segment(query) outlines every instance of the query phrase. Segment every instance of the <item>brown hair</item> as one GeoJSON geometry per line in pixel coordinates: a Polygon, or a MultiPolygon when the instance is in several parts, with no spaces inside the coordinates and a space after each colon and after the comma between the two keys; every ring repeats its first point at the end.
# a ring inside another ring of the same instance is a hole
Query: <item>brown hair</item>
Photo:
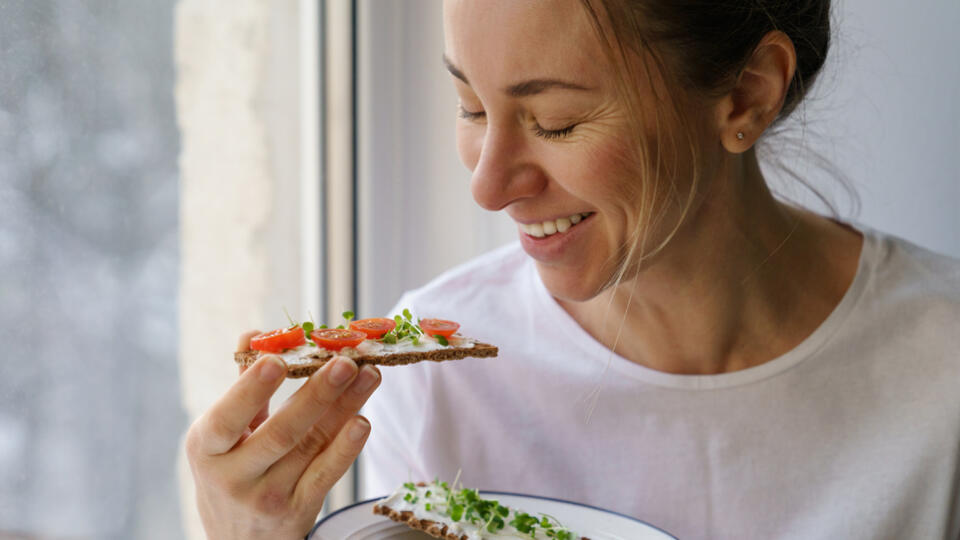
{"type": "MultiPolygon", "coordinates": [[[[687,112],[689,104],[727,94],[734,86],[757,45],[771,31],[780,30],[792,40],[797,56],[797,67],[776,123],[787,117],[803,99],[824,64],[830,42],[830,0],[581,0],[612,64],[618,67],[619,89],[640,139],[633,157],[646,179],[633,187],[639,200],[641,221],[631,241],[612,263],[619,268],[608,285],[620,282],[631,263],[650,257],[665,246],[679,228],[692,206],[705,167],[698,147],[695,119],[687,112]],[[644,118],[643,109],[635,102],[636,85],[653,79],[655,73],[665,82],[668,92],[653,90],[658,104],[654,118],[644,118]],[[663,221],[667,205],[657,206],[664,200],[673,201],[681,210],[679,219],[664,240],[648,249],[646,236],[651,227],[663,221]],[[645,126],[656,126],[656,141],[648,141],[644,134],[645,126]],[[688,178],[680,178],[679,164],[688,163],[691,171],[688,178]],[[686,195],[678,186],[690,184],[686,195]],[[632,261],[638,249],[640,260],[632,261]],[[678,129],[663,130],[665,124],[678,129]],[[651,60],[638,63],[638,58],[651,60]]],[[[811,188],[832,210],[830,202],[811,188]]]]}
{"type": "MultiPolygon", "coordinates": [[[[792,40],[797,54],[797,68],[786,97],[780,118],[788,116],[803,98],[824,64],[830,43],[830,0],[595,0],[603,7],[614,34],[614,42],[633,51],[647,50],[663,56],[664,64],[672,78],[688,91],[701,92],[707,95],[723,95],[729,91],[756,47],[765,35],[774,30],[782,31],[792,40]]],[[[599,22],[598,13],[591,0],[581,0],[593,20],[599,22]]]]}

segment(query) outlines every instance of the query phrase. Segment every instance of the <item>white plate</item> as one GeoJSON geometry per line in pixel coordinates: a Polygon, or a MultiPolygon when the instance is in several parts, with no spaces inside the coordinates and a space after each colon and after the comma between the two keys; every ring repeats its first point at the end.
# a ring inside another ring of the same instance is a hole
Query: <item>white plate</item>
{"type": "MultiPolygon", "coordinates": [[[[510,493],[494,492],[479,492],[485,498],[494,498],[504,505],[527,512],[547,514],[556,518],[565,526],[581,535],[594,540],[648,540],[677,539],[668,533],[637,519],[598,508],[562,500],[510,493]]],[[[381,498],[359,502],[328,515],[317,524],[308,536],[307,540],[427,540],[433,537],[393,521],[383,516],[373,514],[372,508],[381,498]]]]}

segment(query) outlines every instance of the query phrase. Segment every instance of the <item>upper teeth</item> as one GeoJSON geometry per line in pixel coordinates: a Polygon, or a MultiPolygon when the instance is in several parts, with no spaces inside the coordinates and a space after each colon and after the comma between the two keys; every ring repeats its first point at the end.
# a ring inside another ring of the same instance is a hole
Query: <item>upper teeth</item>
{"type": "Polygon", "coordinates": [[[586,212],[559,219],[530,224],[519,224],[522,231],[527,234],[534,237],[539,238],[552,235],[558,232],[563,233],[578,223],[591,214],[586,212]]]}

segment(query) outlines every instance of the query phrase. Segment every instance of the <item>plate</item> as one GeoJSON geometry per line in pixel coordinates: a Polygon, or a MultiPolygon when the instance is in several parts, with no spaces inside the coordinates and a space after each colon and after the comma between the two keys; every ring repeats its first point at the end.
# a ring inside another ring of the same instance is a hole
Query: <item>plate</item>
{"type": "MultiPolygon", "coordinates": [[[[504,505],[531,513],[547,514],[556,518],[566,527],[592,540],[660,540],[677,538],[662,530],[635,518],[599,508],[563,500],[521,494],[489,491],[481,491],[480,495],[486,498],[494,498],[504,505]]],[[[332,513],[319,521],[308,536],[306,540],[427,540],[435,538],[382,516],[373,514],[372,507],[383,498],[377,498],[356,503],[332,513]]]]}

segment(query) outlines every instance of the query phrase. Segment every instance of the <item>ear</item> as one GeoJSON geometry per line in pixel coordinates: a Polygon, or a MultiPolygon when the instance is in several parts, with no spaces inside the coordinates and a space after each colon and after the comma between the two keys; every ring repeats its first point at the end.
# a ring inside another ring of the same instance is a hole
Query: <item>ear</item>
{"type": "Polygon", "coordinates": [[[796,68],[796,53],[792,42],[788,36],[780,31],[770,31],[758,44],[732,90],[717,103],[718,129],[723,147],[730,153],[742,153],[749,149],[777,116],[782,108],[796,68]],[[737,135],[742,133],[742,139],[737,135]]]}

